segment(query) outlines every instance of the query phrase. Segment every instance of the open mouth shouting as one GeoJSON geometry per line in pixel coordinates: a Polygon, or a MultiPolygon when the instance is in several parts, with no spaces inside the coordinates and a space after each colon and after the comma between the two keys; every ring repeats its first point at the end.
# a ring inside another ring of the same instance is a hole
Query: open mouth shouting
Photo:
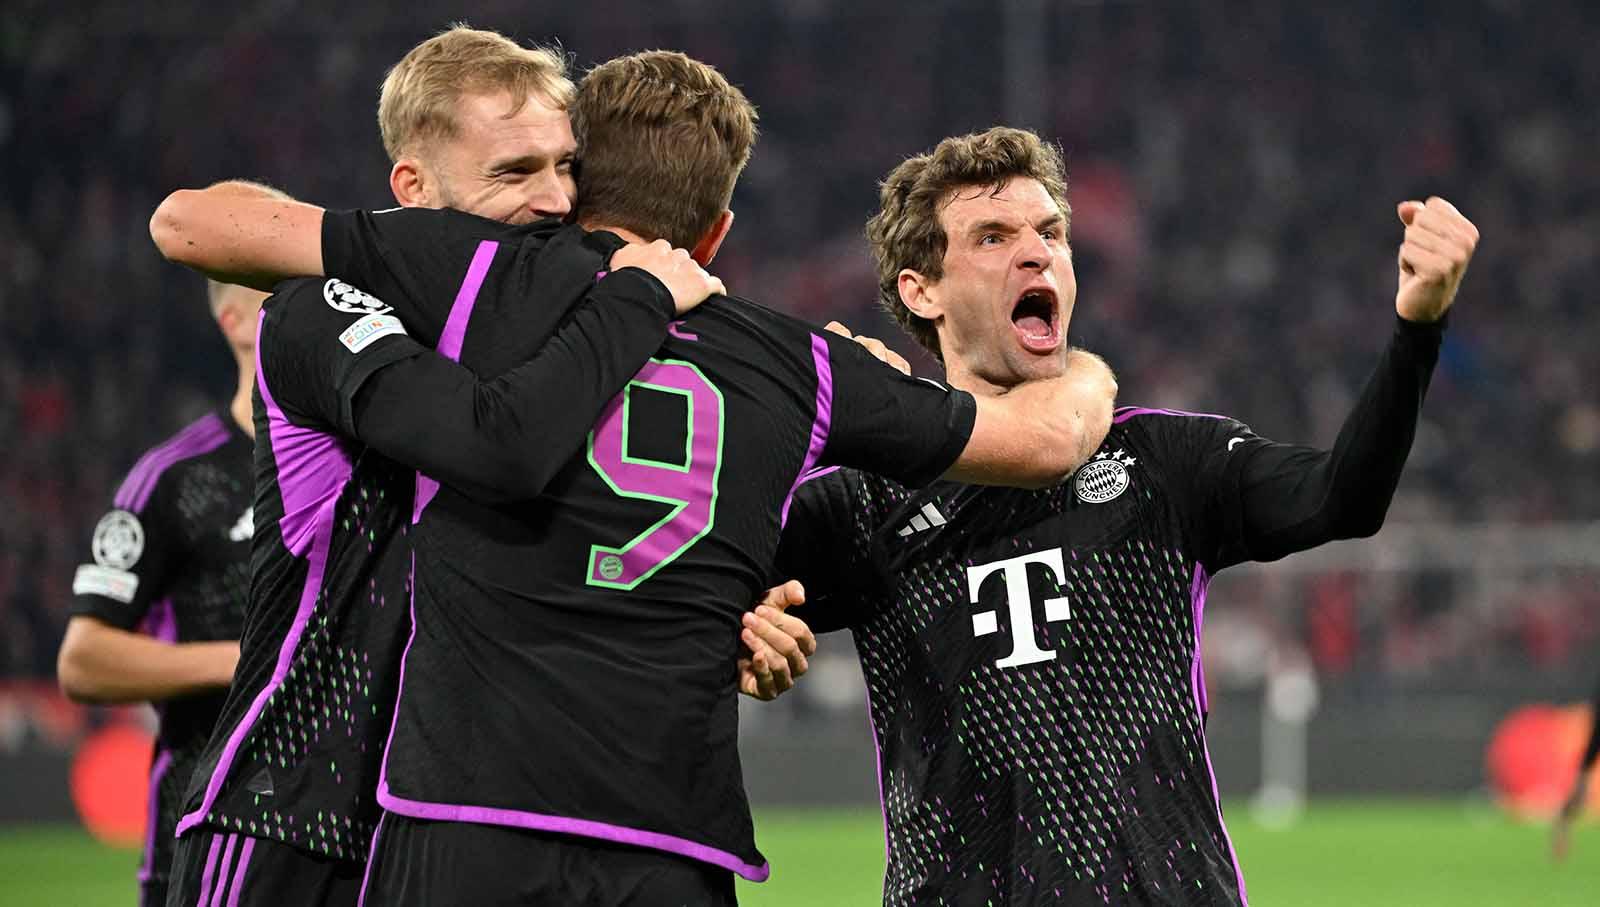
{"type": "Polygon", "coordinates": [[[1022,346],[1030,352],[1041,354],[1051,353],[1058,349],[1063,341],[1057,294],[1053,288],[1042,284],[1024,289],[1014,304],[1010,315],[1014,330],[1022,346]]]}

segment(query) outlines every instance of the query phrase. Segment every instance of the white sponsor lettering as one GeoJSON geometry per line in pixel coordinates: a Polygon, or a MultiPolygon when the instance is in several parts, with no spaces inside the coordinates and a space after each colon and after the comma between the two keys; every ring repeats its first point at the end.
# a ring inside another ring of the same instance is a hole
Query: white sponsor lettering
{"type": "Polygon", "coordinates": [[[74,595],[100,595],[126,604],[131,602],[137,590],[140,579],[137,575],[128,571],[95,565],[86,564],[78,566],[71,589],[74,595]]]}
{"type": "Polygon", "coordinates": [[[376,314],[362,317],[345,329],[339,337],[340,341],[352,353],[358,353],[382,337],[407,333],[400,320],[391,315],[376,314]]]}

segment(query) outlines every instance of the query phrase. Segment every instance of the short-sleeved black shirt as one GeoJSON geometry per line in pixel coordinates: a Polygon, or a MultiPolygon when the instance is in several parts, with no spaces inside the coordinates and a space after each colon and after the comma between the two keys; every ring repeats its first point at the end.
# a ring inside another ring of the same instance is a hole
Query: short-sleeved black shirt
{"type": "MultiPolygon", "coordinates": [[[[211,412],[145,454],[129,472],[93,533],[89,562],[76,569],[73,614],[89,616],[119,629],[140,630],[160,639],[175,642],[237,640],[241,633],[248,590],[252,516],[251,441],[225,411],[211,412]]],[[[149,824],[139,877],[143,881],[166,879],[184,790],[222,706],[225,694],[220,691],[175,698],[155,705],[160,721],[150,780],[149,824]]]]}

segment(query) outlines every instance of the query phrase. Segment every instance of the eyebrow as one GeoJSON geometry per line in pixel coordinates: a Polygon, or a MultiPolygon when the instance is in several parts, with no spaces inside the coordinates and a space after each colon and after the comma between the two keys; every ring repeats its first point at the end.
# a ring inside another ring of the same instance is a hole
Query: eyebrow
{"type": "MultiPolygon", "coordinates": [[[[976,238],[988,233],[1011,233],[1017,230],[1013,222],[990,219],[973,225],[967,232],[968,238],[976,238]]],[[[1066,223],[1065,217],[1058,213],[1046,218],[1035,225],[1035,229],[1042,230],[1049,227],[1065,227],[1066,223]]]]}
{"type": "MultiPolygon", "coordinates": [[[[488,169],[492,172],[499,172],[508,170],[521,166],[526,166],[532,169],[539,169],[547,162],[552,160],[551,156],[535,153],[497,160],[490,163],[488,169]]],[[[566,160],[575,160],[576,156],[575,151],[564,151],[554,156],[553,160],[556,164],[566,160]]]]}

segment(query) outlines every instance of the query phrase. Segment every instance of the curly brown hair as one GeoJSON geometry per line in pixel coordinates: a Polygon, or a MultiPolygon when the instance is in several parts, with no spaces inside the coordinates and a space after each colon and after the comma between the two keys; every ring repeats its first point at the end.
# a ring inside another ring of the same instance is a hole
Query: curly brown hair
{"type": "Polygon", "coordinates": [[[999,191],[1013,178],[1035,179],[1045,188],[1070,224],[1071,210],[1066,197],[1066,176],[1061,151],[1032,131],[1007,127],[994,127],[982,132],[944,139],[931,151],[908,158],[891,171],[880,186],[880,210],[866,223],[866,234],[878,270],[880,303],[917,342],[943,360],[934,323],[913,313],[902,301],[898,287],[900,271],[910,269],[932,280],[941,279],[948,238],[938,215],[959,189],[978,187],[999,191]]]}

